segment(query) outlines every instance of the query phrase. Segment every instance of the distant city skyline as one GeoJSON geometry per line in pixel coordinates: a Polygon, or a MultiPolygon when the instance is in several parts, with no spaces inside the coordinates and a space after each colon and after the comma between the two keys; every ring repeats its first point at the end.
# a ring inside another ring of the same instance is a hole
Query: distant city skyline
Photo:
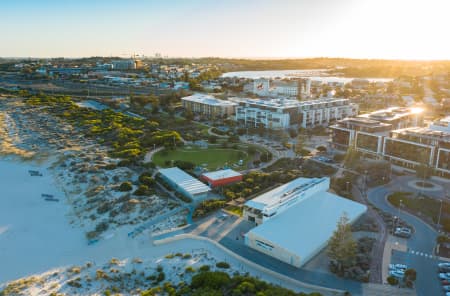
{"type": "Polygon", "coordinates": [[[445,0],[393,0],[318,0],[314,1],[300,0],[220,0],[216,1],[200,0],[183,1],[179,0],[157,1],[147,0],[92,0],[66,1],[44,0],[38,1],[26,0],[0,1],[0,23],[0,57],[75,57],[108,56],[130,57],[134,54],[152,56],[159,52],[162,56],[177,57],[280,58],[299,58],[324,57],[435,60],[450,60],[450,43],[448,39],[450,2],[445,0]]]}

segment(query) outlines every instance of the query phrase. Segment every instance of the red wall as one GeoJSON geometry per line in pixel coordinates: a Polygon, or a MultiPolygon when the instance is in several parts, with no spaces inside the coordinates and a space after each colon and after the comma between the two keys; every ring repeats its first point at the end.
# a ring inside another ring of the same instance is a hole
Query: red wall
{"type": "Polygon", "coordinates": [[[209,184],[210,184],[211,187],[216,187],[226,185],[232,183],[241,181],[243,177],[241,174],[241,176],[237,176],[226,178],[216,180],[212,180],[202,175],[201,178],[203,180],[209,184]]]}

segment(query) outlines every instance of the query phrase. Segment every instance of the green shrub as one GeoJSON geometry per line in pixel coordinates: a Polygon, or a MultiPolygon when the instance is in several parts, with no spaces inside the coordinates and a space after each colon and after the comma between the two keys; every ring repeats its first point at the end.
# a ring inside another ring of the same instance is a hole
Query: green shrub
{"type": "Polygon", "coordinates": [[[396,277],[390,276],[387,278],[387,282],[391,285],[397,285],[399,281],[398,280],[396,277]]]}
{"type": "Polygon", "coordinates": [[[226,262],[225,262],[221,261],[223,262],[218,262],[216,263],[216,267],[224,269],[226,269],[230,268],[230,265],[226,262]]]}
{"type": "Polygon", "coordinates": [[[127,181],[125,182],[124,182],[120,185],[118,190],[122,192],[130,191],[132,190],[132,186],[131,182],[127,181]]]}
{"type": "Polygon", "coordinates": [[[202,265],[199,269],[199,271],[204,272],[210,271],[210,266],[208,265],[202,265]]]}

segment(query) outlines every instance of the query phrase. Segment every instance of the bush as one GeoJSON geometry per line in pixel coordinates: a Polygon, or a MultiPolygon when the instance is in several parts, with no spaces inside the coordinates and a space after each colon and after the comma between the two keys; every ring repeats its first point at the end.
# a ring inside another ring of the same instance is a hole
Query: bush
{"type": "Polygon", "coordinates": [[[396,277],[390,276],[387,278],[387,282],[391,285],[397,285],[399,281],[398,280],[396,277]]]}
{"type": "Polygon", "coordinates": [[[224,286],[230,282],[230,278],[228,274],[223,272],[213,272],[207,271],[209,272],[203,272],[193,276],[191,283],[191,287],[195,289],[196,288],[206,288],[219,289],[224,286]]]}
{"type": "Polygon", "coordinates": [[[319,146],[315,148],[320,152],[326,152],[327,150],[328,149],[324,146],[319,146]]]}
{"type": "Polygon", "coordinates": [[[193,218],[197,218],[205,216],[216,210],[225,206],[226,202],[222,200],[205,200],[200,203],[195,210],[193,214],[193,218]]]}
{"type": "Polygon", "coordinates": [[[162,272],[159,272],[156,278],[156,280],[158,283],[164,281],[165,279],[165,273],[161,271],[162,272]]]}
{"type": "Polygon", "coordinates": [[[230,265],[226,262],[225,262],[221,261],[223,262],[218,262],[216,263],[216,267],[224,269],[226,269],[230,268],[230,265]]]}
{"type": "Polygon", "coordinates": [[[137,196],[140,196],[147,195],[149,191],[149,187],[146,185],[141,185],[138,187],[139,188],[135,190],[133,194],[137,196]]]}
{"type": "Polygon", "coordinates": [[[118,190],[122,192],[130,191],[132,190],[132,186],[131,182],[127,181],[125,182],[124,182],[120,185],[118,190]]]}
{"type": "Polygon", "coordinates": [[[204,272],[210,271],[210,266],[208,265],[204,265],[200,267],[199,270],[199,271],[204,272]]]}

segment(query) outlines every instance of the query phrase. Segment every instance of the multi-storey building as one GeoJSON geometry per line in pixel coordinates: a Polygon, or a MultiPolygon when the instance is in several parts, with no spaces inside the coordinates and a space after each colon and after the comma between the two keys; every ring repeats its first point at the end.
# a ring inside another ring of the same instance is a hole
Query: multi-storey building
{"type": "Polygon", "coordinates": [[[271,80],[263,78],[259,79],[256,79],[252,81],[244,86],[244,91],[255,94],[259,96],[277,96],[296,97],[300,95],[303,98],[307,98],[311,96],[311,80],[307,78],[299,78],[287,80],[271,80]]]}
{"type": "Polygon", "coordinates": [[[382,122],[362,117],[345,119],[330,127],[332,131],[331,136],[331,143],[334,148],[341,149],[345,149],[352,147],[365,154],[388,160],[395,164],[403,166],[415,170],[418,166],[425,165],[433,168],[437,175],[446,177],[450,177],[450,117],[442,119],[433,123],[428,127],[422,127],[422,113],[417,109],[412,108],[410,114],[404,113],[403,120],[396,120],[391,123],[382,122]]]}
{"type": "Polygon", "coordinates": [[[392,131],[389,137],[384,138],[383,156],[395,163],[413,169],[421,165],[425,165],[433,168],[438,175],[450,178],[450,116],[435,122],[428,127],[424,128],[419,127],[415,128],[407,128],[392,131]]]}
{"type": "Polygon", "coordinates": [[[190,110],[194,113],[204,115],[208,117],[215,117],[220,116],[222,117],[231,115],[235,113],[235,107],[238,105],[234,102],[223,100],[218,99],[210,95],[198,94],[193,95],[182,98],[182,105],[185,109],[190,110]]]}
{"type": "Polygon", "coordinates": [[[271,129],[285,129],[291,127],[301,126],[305,128],[320,125],[328,124],[333,121],[358,114],[358,105],[350,103],[348,99],[334,98],[325,98],[314,100],[302,101],[287,99],[247,99],[231,98],[229,99],[240,103],[236,108],[236,121],[244,126],[255,127],[261,126],[271,129]]]}
{"type": "Polygon", "coordinates": [[[401,128],[421,126],[423,123],[422,109],[414,108],[392,107],[390,108],[381,110],[351,118],[346,118],[337,122],[335,125],[329,126],[332,131],[331,136],[331,143],[334,148],[345,150],[352,145],[359,151],[374,155],[381,155],[383,148],[383,139],[388,136],[391,131],[397,129],[401,128]]]}

